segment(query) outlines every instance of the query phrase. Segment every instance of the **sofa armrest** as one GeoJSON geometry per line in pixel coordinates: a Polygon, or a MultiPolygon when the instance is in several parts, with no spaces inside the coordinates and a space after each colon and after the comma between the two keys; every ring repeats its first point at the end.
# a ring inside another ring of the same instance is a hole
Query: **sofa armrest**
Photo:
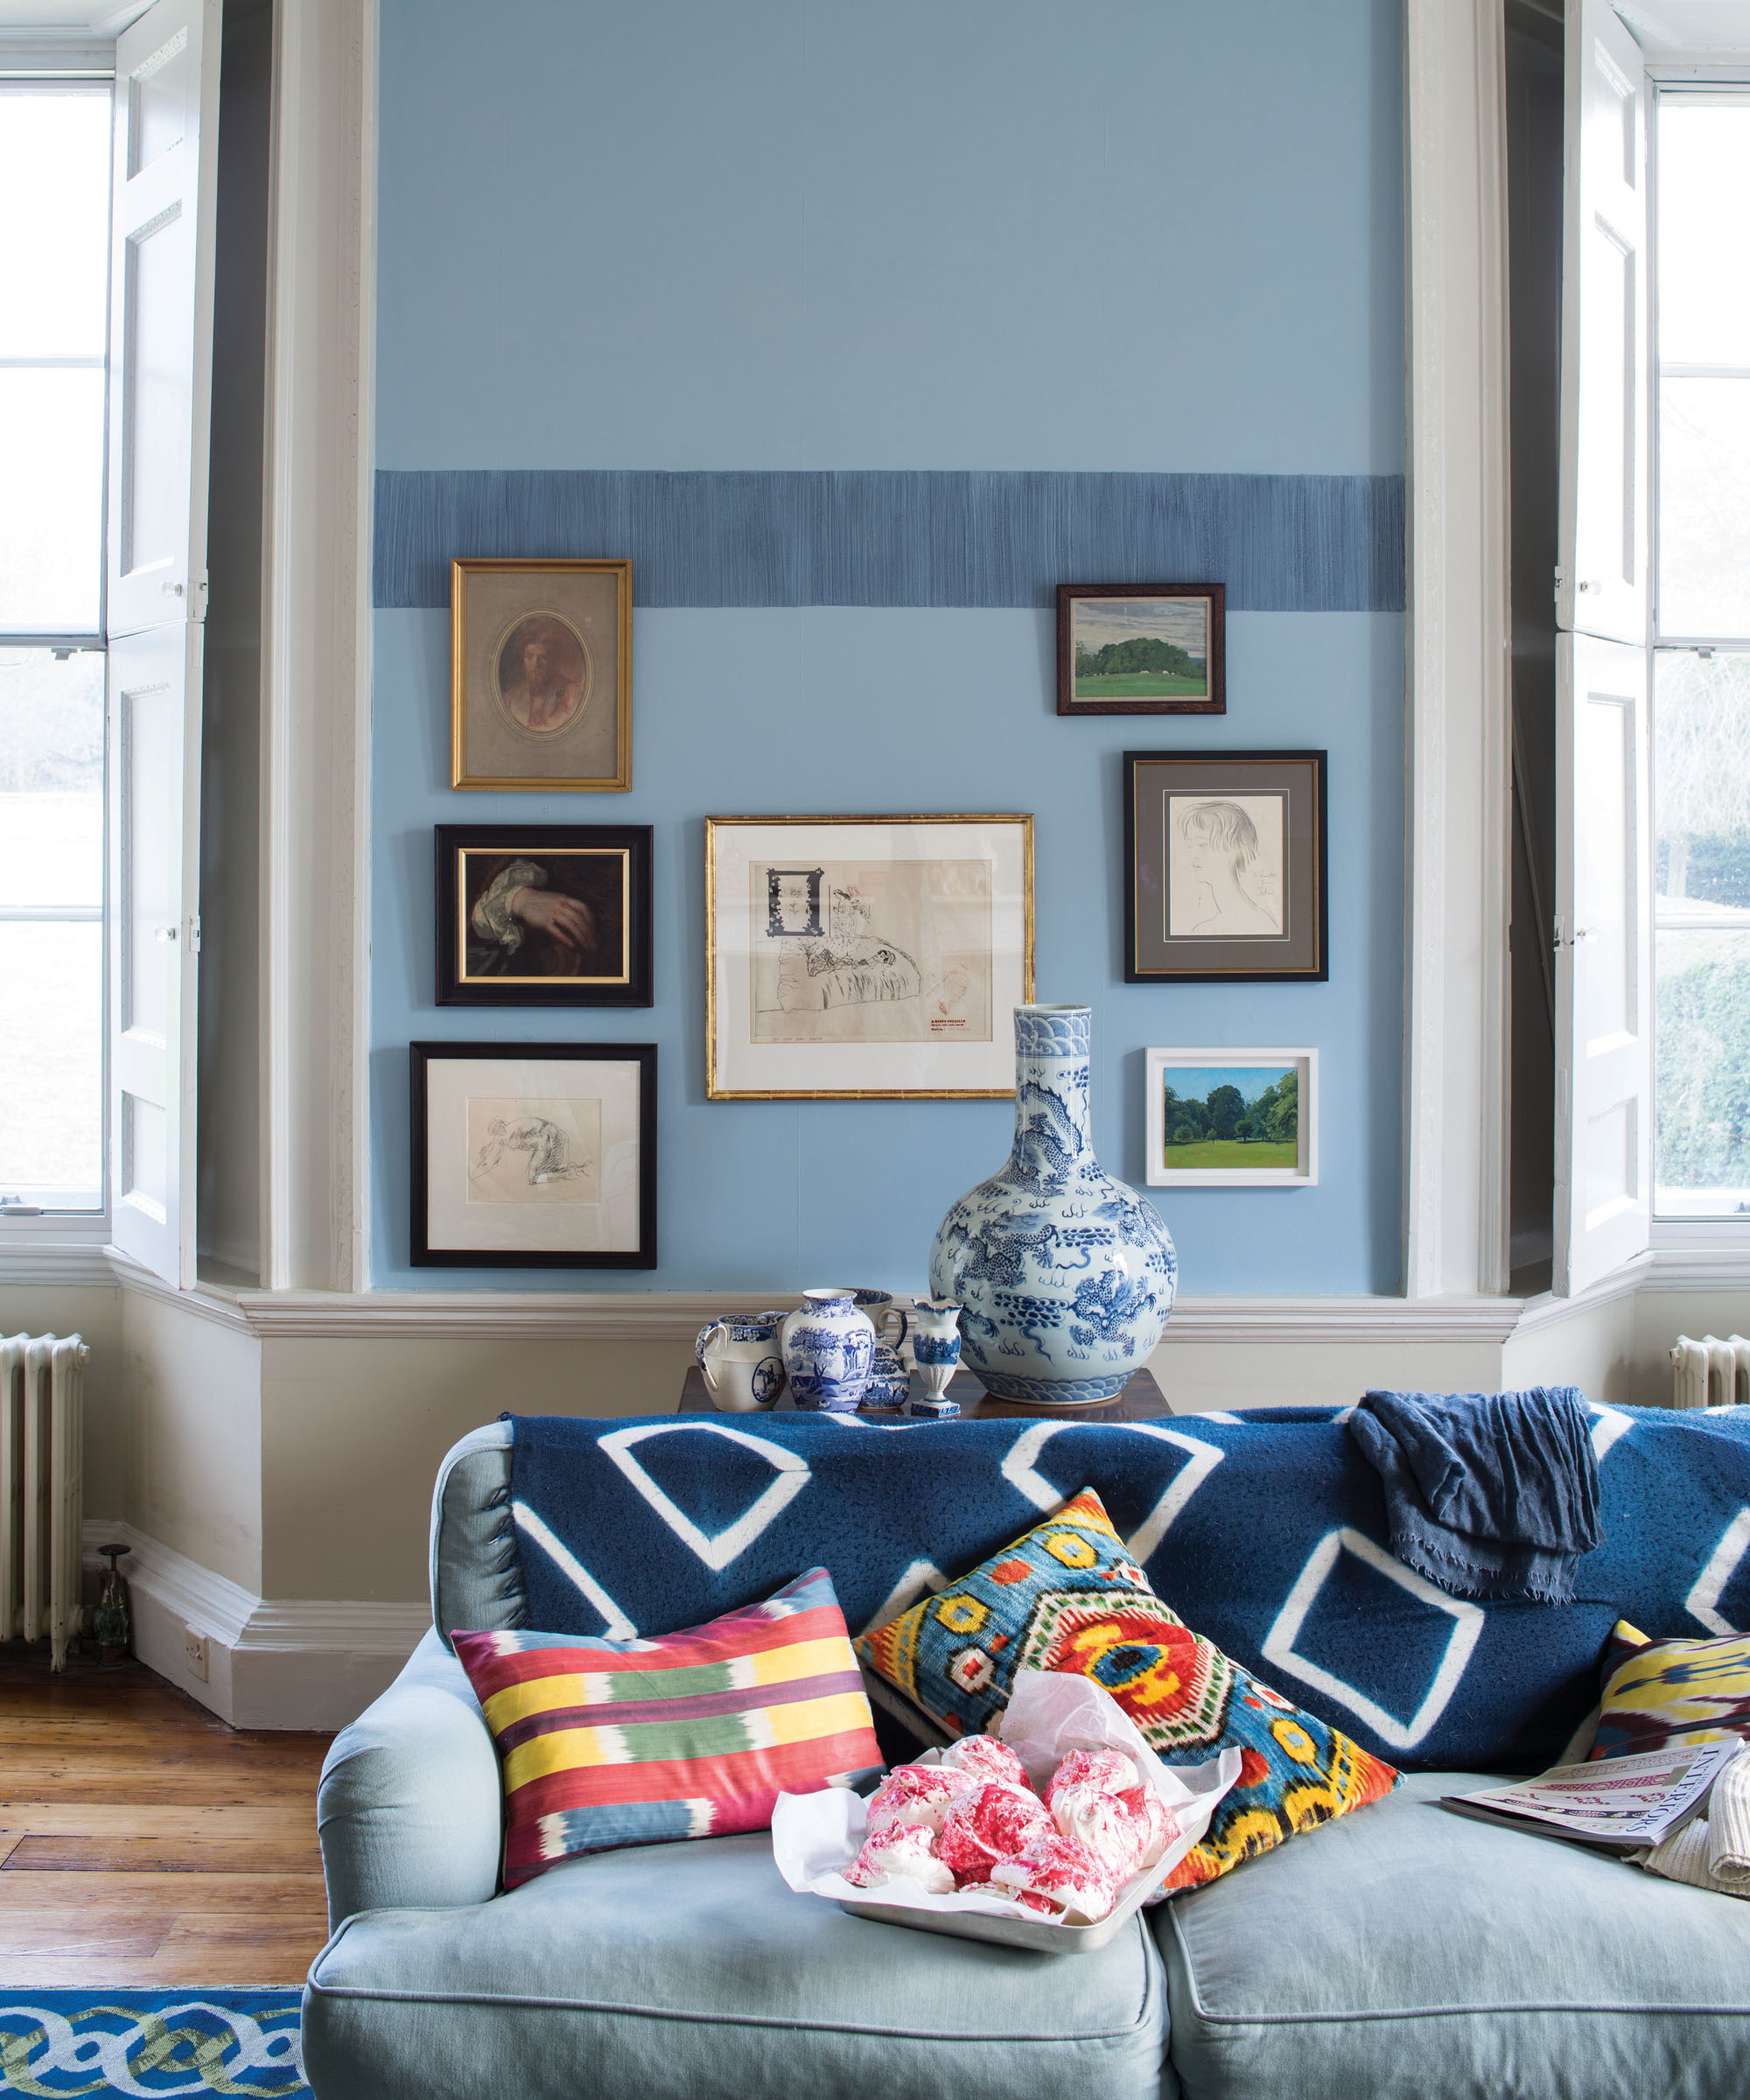
{"type": "Polygon", "coordinates": [[[463,1668],[430,1630],[393,1684],[355,1721],[337,1736],[325,1761],[318,1791],[318,1818],[332,1928],[355,1913],[382,1908],[472,1907],[491,1899],[496,1891],[501,1839],[501,1784],[494,1746],[463,1668]]]}

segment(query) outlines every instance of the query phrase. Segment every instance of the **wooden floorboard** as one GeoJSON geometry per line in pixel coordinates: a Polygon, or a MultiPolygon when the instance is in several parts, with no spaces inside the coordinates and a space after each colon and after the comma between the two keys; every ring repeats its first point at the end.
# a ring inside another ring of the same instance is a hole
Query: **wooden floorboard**
{"type": "Polygon", "coordinates": [[[235,1731],[136,1662],[109,1671],[74,1658],[65,1675],[49,1675],[46,1644],[0,1643],[0,1988],[297,1987],[327,1936],[315,1819],[315,1793],[326,1735],[235,1731]]]}

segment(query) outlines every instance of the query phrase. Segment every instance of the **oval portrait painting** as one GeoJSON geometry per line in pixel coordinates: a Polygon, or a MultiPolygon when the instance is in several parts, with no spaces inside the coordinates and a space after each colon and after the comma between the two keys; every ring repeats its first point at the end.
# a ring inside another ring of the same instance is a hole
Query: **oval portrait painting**
{"type": "Polygon", "coordinates": [[[575,725],[589,702],[593,671],[588,646],[579,630],[556,612],[539,612],[522,616],[512,624],[499,646],[495,667],[495,694],[498,708],[520,733],[536,738],[552,737],[575,725]]]}

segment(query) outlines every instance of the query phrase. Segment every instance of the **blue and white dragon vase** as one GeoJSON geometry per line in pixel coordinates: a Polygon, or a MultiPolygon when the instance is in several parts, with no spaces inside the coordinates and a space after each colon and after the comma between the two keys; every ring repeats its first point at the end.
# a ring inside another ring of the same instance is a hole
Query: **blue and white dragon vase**
{"type": "Polygon", "coordinates": [[[998,1397],[1039,1404],[1095,1404],[1116,1396],[1156,1348],[1174,1300],[1178,1264],[1172,1240],[1154,1206],[1100,1168],[1089,1136],[1090,1010],[1077,1004],[1016,1008],[1017,1078],[1014,1144],[1008,1166],[954,1203],[935,1234],[928,1270],[932,1297],[960,1302],[962,1362],[998,1397]]]}

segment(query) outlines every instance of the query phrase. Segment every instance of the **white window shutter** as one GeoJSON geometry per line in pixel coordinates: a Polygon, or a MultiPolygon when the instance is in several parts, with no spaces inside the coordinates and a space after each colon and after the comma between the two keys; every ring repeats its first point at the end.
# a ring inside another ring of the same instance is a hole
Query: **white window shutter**
{"type": "Polygon", "coordinates": [[[1558,1295],[1575,1295],[1648,1247],[1650,1239],[1652,1140],[1651,979],[1646,649],[1642,646],[1564,634],[1558,638],[1558,1120],[1555,1165],[1555,1288],[1558,1295]]]}
{"type": "Polygon", "coordinates": [[[1639,48],[1606,0],[1568,0],[1566,126],[1558,602],[1558,627],[1639,645],[1647,638],[1648,588],[1648,365],[1649,289],[1647,250],[1646,80],[1639,48]]]}
{"type": "Polygon", "coordinates": [[[1639,49],[1606,0],[1569,0],[1559,549],[1558,586],[1557,1037],[1553,1291],[1576,1295],[1650,1244],[1653,1117],[1648,673],[1648,290],[1647,254],[1646,79],[1639,49]]]}
{"type": "Polygon", "coordinates": [[[109,511],[107,587],[110,746],[110,1161],[114,1241],[121,1250],[178,1288],[193,1285],[200,754],[221,0],[160,0],[117,39],[109,376],[109,511]]]}

